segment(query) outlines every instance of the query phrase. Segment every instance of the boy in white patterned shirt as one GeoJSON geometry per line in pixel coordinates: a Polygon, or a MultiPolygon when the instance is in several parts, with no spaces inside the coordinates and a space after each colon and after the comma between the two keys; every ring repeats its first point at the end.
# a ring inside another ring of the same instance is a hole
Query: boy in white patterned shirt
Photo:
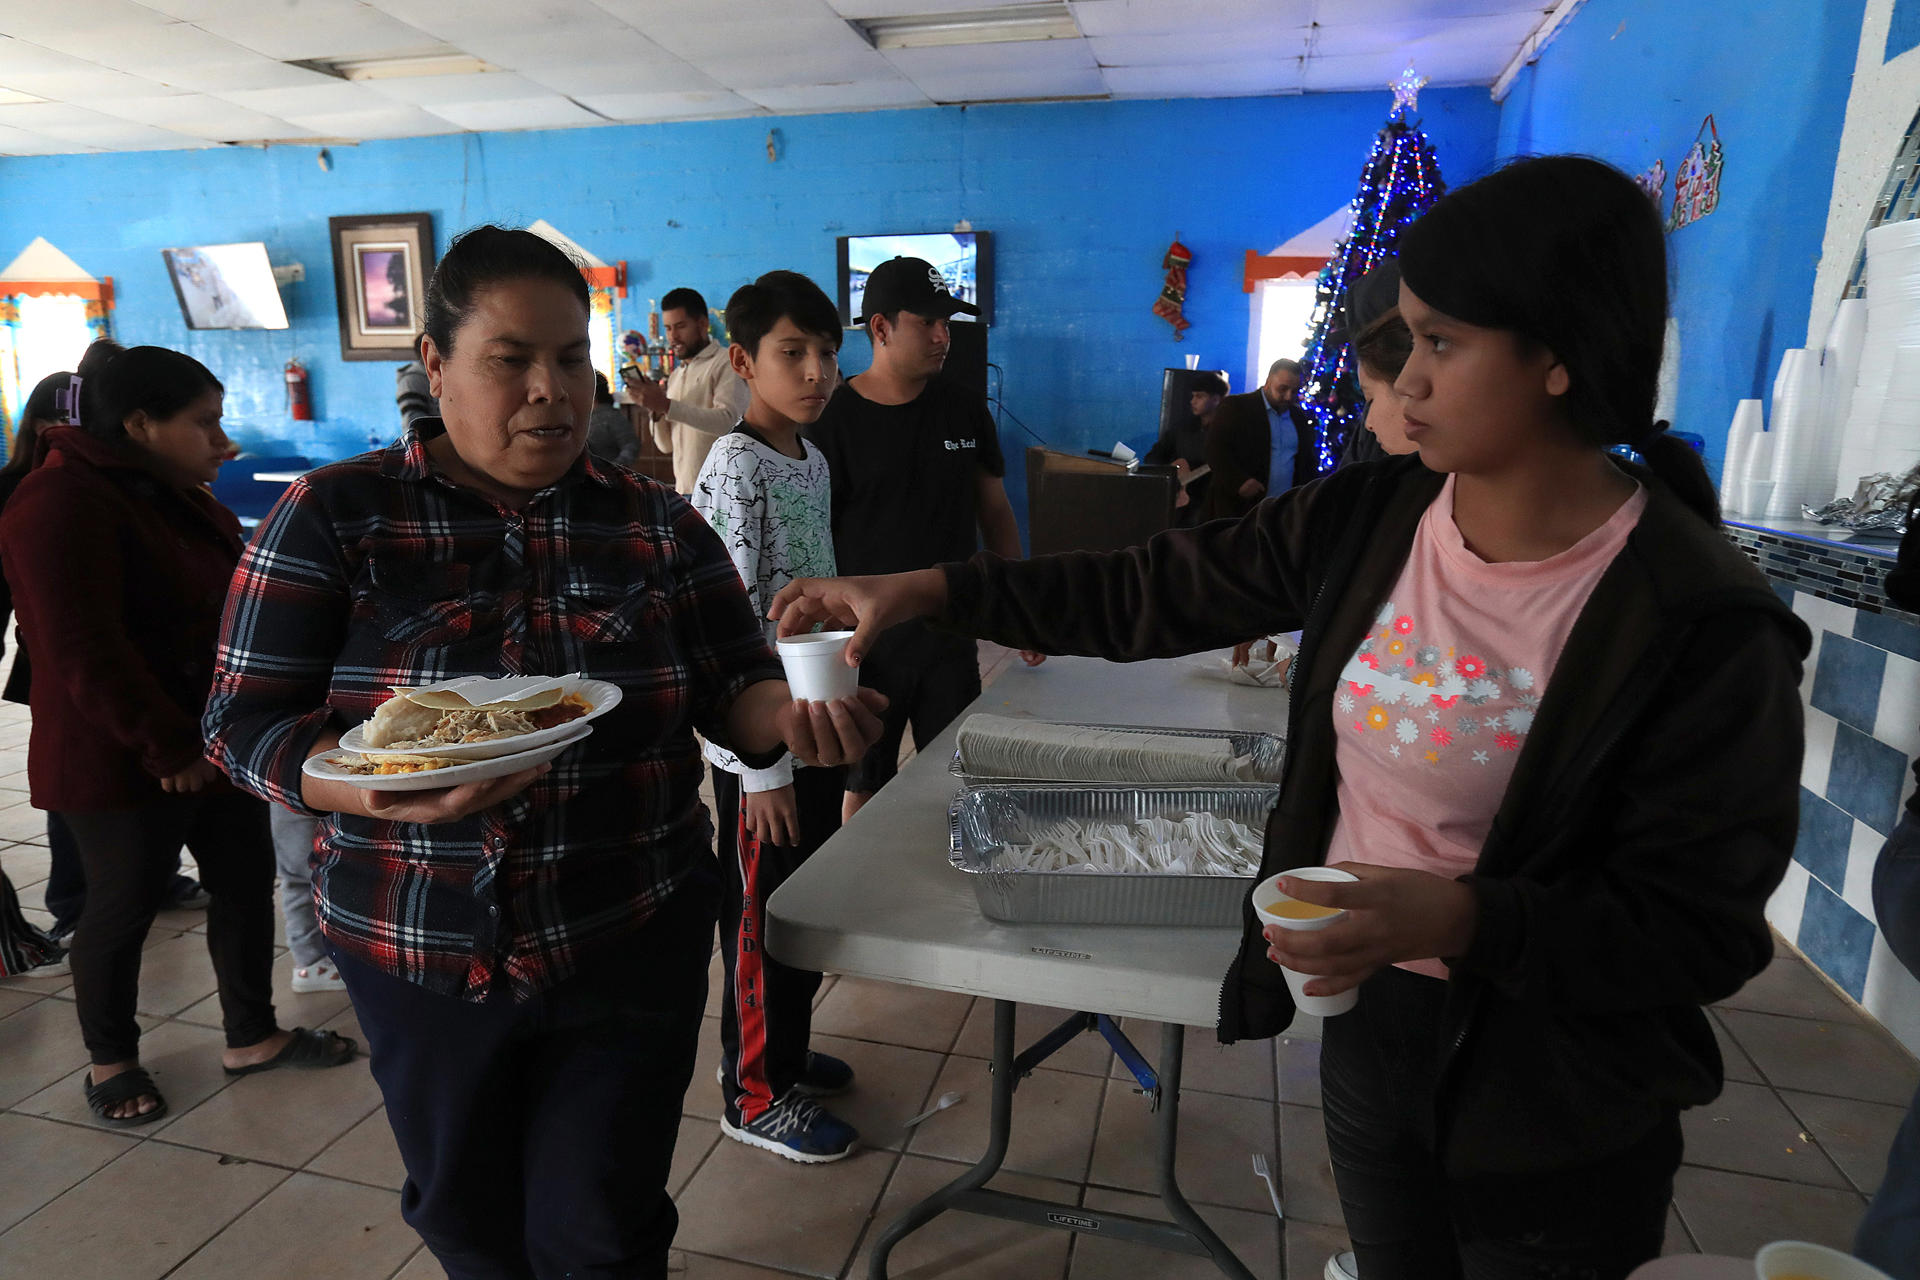
{"type": "MultiPolygon", "coordinates": [[[[809,1050],[811,1005],[822,975],[785,966],[765,954],[765,904],[775,889],[840,826],[845,769],[799,766],[789,754],[767,769],[751,769],[713,743],[704,748],[713,769],[720,858],[728,884],[720,926],[727,983],[722,1016],[723,1134],[802,1163],[827,1163],[850,1154],[857,1132],[813,1099],[848,1089],[853,1071],[845,1062],[809,1050]]],[[[763,620],[775,593],[794,578],[834,575],[828,462],[799,432],[819,417],[837,382],[841,324],[836,306],[810,279],[791,271],[773,271],[735,292],[726,310],[732,368],[749,386],[750,400],[742,423],[714,444],[690,498],[725,544],[746,586],[752,605],[763,620]]]]}

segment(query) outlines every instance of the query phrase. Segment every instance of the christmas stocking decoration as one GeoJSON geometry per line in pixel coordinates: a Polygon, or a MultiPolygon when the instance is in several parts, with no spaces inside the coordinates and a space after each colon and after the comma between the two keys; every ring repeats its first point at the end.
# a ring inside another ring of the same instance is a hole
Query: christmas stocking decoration
{"type": "Polygon", "coordinates": [[[1163,260],[1166,273],[1160,295],[1152,308],[1153,313],[1168,321],[1173,326],[1175,341],[1182,340],[1183,334],[1192,325],[1184,318],[1183,307],[1187,286],[1186,271],[1192,260],[1192,252],[1176,238],[1171,244],[1163,260]]]}

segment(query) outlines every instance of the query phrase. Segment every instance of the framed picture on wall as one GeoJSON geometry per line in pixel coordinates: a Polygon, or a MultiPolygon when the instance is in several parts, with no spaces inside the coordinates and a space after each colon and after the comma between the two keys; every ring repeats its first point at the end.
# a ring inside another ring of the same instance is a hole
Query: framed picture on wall
{"type": "Polygon", "coordinates": [[[422,323],[426,284],[435,264],[432,215],[423,212],[329,217],[342,359],[404,361],[413,359],[422,323]]]}

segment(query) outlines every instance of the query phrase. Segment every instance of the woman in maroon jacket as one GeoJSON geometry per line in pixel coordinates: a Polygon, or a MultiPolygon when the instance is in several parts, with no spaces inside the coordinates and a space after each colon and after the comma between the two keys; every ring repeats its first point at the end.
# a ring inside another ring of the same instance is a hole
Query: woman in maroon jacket
{"type": "Polygon", "coordinates": [[[41,462],[20,484],[0,521],[0,553],[26,643],[35,655],[28,771],[33,805],[65,818],[78,841],[89,893],[70,949],[75,999],[92,1069],[84,1081],[90,1108],[107,1125],[147,1124],[167,1113],[165,1101],[138,1061],[137,988],[143,941],[168,889],[181,845],[192,849],[210,895],[207,932],[228,1043],[222,1060],[230,1075],[285,1065],[331,1067],[352,1057],[354,1043],[331,1033],[277,1028],[271,998],[273,859],[265,804],[230,787],[205,759],[198,723],[209,688],[226,586],[243,547],[237,519],[205,489],[233,449],[220,427],[223,387],[203,365],[184,354],[142,346],[118,354],[84,387],[82,427],[51,427],[39,443],[41,462]]]}

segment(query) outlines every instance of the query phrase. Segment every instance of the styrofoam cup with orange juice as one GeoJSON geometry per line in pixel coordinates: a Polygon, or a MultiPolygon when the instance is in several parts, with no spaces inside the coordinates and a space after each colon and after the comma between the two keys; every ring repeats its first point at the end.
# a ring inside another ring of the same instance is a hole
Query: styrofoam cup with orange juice
{"type": "Polygon", "coordinates": [[[1884,1272],[1856,1258],[1827,1247],[1798,1241],[1778,1241],[1761,1248],[1755,1260],[1756,1280],[1890,1280],[1884,1272]]]}
{"type": "MultiPolygon", "coordinates": [[[[1328,867],[1302,867],[1279,873],[1261,882],[1254,891],[1253,904],[1256,914],[1264,923],[1293,931],[1316,931],[1328,927],[1347,915],[1344,910],[1301,901],[1283,892],[1278,884],[1283,877],[1316,882],[1353,882],[1358,878],[1348,872],[1328,867]]],[[[1337,1016],[1351,1010],[1358,1001],[1357,987],[1330,997],[1304,994],[1304,986],[1315,977],[1280,966],[1297,1008],[1303,1013],[1323,1017],[1337,1016]]]]}

